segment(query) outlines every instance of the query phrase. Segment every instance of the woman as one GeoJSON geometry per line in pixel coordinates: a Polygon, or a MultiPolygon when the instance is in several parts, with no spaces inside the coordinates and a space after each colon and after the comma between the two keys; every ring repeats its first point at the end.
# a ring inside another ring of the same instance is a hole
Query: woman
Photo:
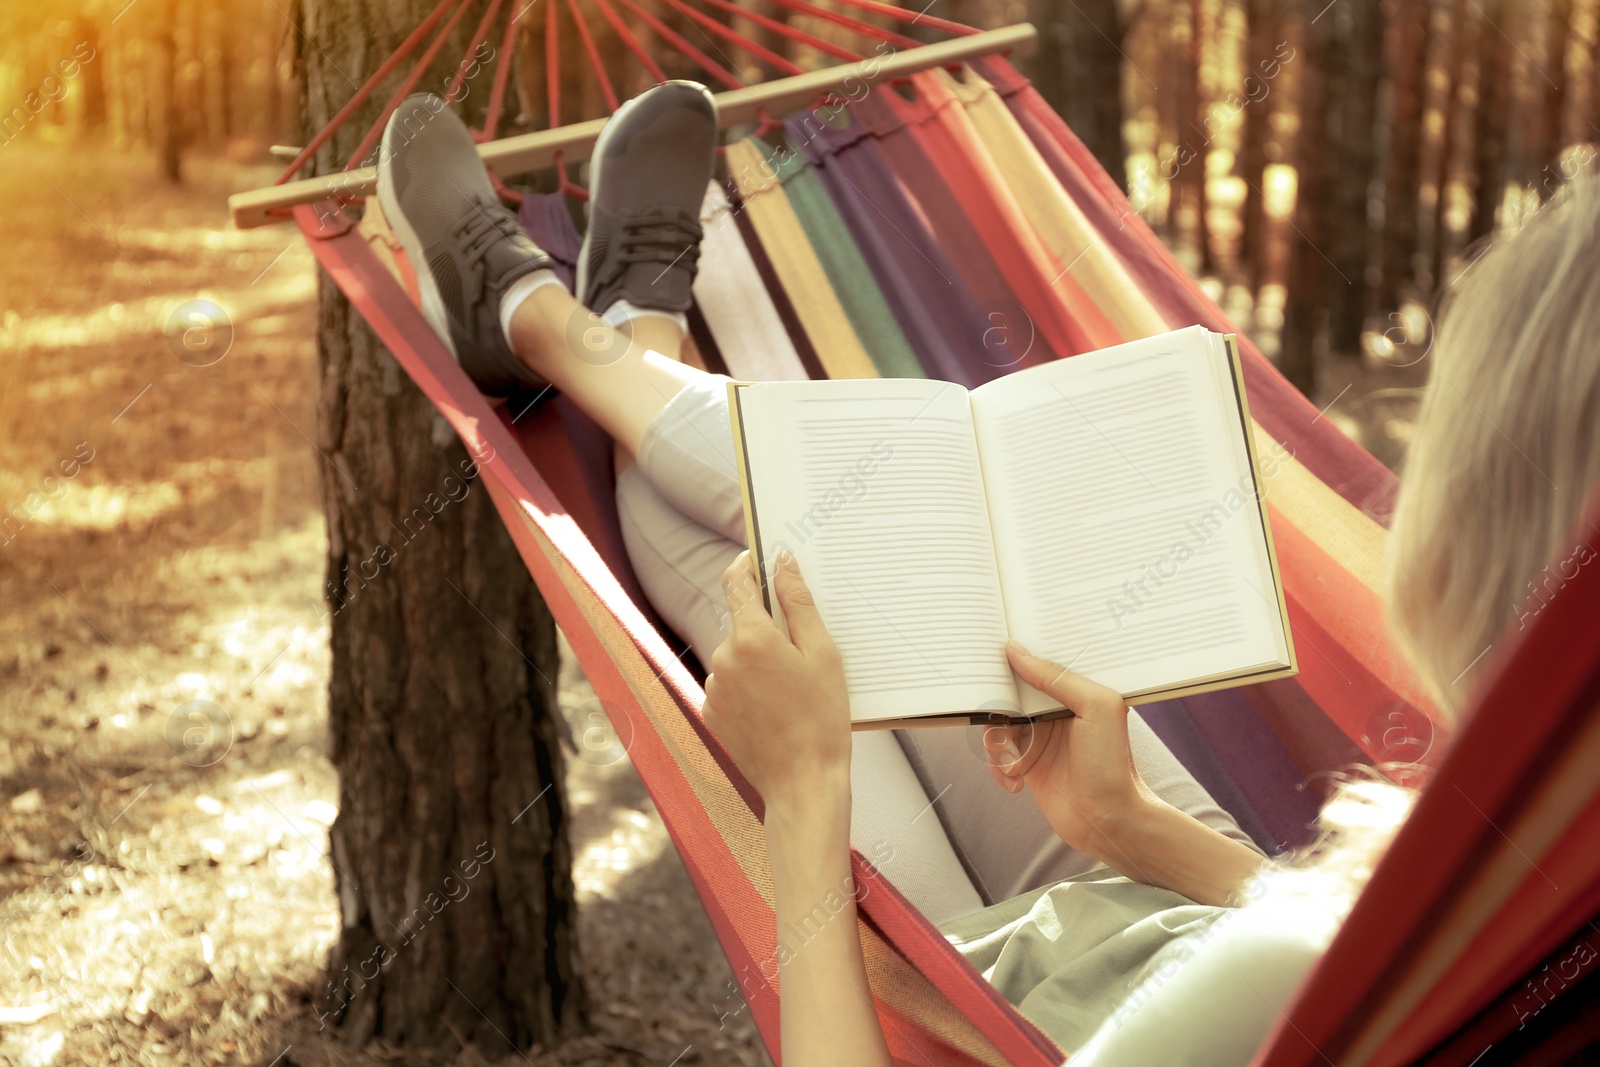
{"type": "MultiPolygon", "coordinates": [[[[705,717],[763,797],[779,928],[804,924],[851,879],[852,739],[841,661],[792,558],[781,561],[775,581],[790,633],[780,631],[755,595],[747,557],[735,554],[742,529],[720,380],[677,362],[700,237],[696,211],[712,171],[717,118],[709,93],[683,82],[646,92],[616,115],[598,144],[576,302],[495,196],[467,132],[443,107],[416,97],[390,122],[379,170],[382,207],[418,272],[424,313],[485,392],[554,384],[590,414],[617,442],[619,508],[634,568],[659,611],[710,662],[705,717]]],[[[988,730],[983,742],[992,797],[1029,795],[1037,821],[1088,869],[946,921],[943,931],[1011,999],[1085,1063],[1244,1062],[1340,922],[1407,803],[1398,791],[1368,784],[1329,806],[1324,821],[1377,824],[1378,830],[1347,837],[1335,859],[1296,871],[1268,862],[1228,823],[1210,824],[1150,789],[1134,723],[1118,694],[1012,644],[1006,651],[1017,674],[1076,712],[1035,730],[988,730]]],[[[1600,266],[1600,189],[1584,180],[1491,250],[1456,283],[1392,536],[1392,596],[1397,627],[1445,709],[1462,705],[1486,648],[1514,616],[1530,581],[1558,551],[1600,476],[1600,266]]],[[[869,992],[851,897],[842,910],[814,923],[803,946],[780,957],[783,1055],[787,1064],[890,1063],[869,992]]]]}

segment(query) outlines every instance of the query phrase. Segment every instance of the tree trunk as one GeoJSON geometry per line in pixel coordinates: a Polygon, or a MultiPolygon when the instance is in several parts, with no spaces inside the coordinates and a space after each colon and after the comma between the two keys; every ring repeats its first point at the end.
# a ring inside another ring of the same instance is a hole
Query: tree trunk
{"type": "Polygon", "coordinates": [[[84,132],[99,133],[106,126],[107,108],[105,64],[98,22],[80,13],[74,20],[74,38],[87,46],[93,59],[80,65],[79,74],[83,102],[80,119],[84,132]]]}
{"type": "Polygon", "coordinates": [[[1123,108],[1121,82],[1121,33],[1116,0],[1036,0],[1033,17],[1041,28],[1039,44],[1030,68],[1038,90],[1086,145],[1118,185],[1126,190],[1126,152],[1123,140],[1123,108]]]}
{"type": "Polygon", "coordinates": [[[178,94],[177,50],[173,27],[177,13],[175,0],[164,0],[155,10],[152,109],[152,139],[161,173],[171,183],[181,182],[181,112],[178,94]]]}
{"type": "Polygon", "coordinates": [[[1444,283],[1446,264],[1456,250],[1456,235],[1449,225],[1451,187],[1455,184],[1462,169],[1461,149],[1469,140],[1471,111],[1466,105],[1466,64],[1468,56],[1477,54],[1479,23],[1470,7],[1471,0],[1456,0],[1450,5],[1452,26],[1448,73],[1449,87],[1444,100],[1443,143],[1440,150],[1431,227],[1432,242],[1425,276],[1429,291],[1437,292],[1444,283]]]}
{"type": "Polygon", "coordinates": [[[1183,25],[1174,24],[1178,61],[1176,68],[1179,99],[1178,154],[1169,170],[1176,170],[1173,186],[1173,208],[1193,211],[1195,216],[1193,231],[1199,274],[1210,273],[1213,269],[1207,218],[1207,163],[1211,133],[1207,123],[1205,95],[1201,83],[1202,32],[1204,23],[1202,5],[1204,0],[1185,0],[1182,9],[1183,25]]]}
{"type": "Polygon", "coordinates": [[[1245,198],[1242,210],[1240,256],[1248,276],[1252,297],[1258,296],[1266,280],[1268,231],[1265,198],[1265,171],[1268,143],[1272,136],[1273,103],[1277,88],[1266,73],[1277,69],[1275,51],[1278,41],[1277,0],[1246,0],[1247,31],[1244,93],[1246,100],[1242,153],[1243,176],[1246,184],[1245,198]]]}
{"type": "MultiPolygon", "coordinates": [[[[797,47],[795,40],[774,29],[764,26],[758,26],[753,38],[765,48],[787,59],[794,60],[797,47]]],[[[794,13],[792,9],[773,0],[762,0],[752,7],[766,17],[785,26],[790,24],[794,13]]],[[[859,17],[861,12],[847,11],[844,13],[859,17]]]]}
{"type": "Polygon", "coordinates": [[[1389,164],[1385,179],[1382,275],[1378,295],[1378,311],[1385,313],[1395,310],[1416,283],[1417,269],[1422,144],[1425,133],[1425,94],[1429,13],[1427,0],[1388,0],[1392,42],[1390,67],[1392,83],[1389,164]]]}
{"type": "MultiPolygon", "coordinates": [[[[584,1001],[573,922],[575,903],[556,712],[555,628],[461,443],[325,275],[319,281],[318,338],[323,387],[317,428],[329,535],[328,584],[332,655],[330,710],[333,759],[340,773],[340,810],[330,835],[343,923],[317,1010],[355,1045],[373,1037],[423,1047],[472,1042],[495,1060],[557,1038],[580,1024],[584,1001]]],[[[306,82],[305,136],[319,128],[362,80],[427,12],[433,0],[302,0],[306,82]]],[[[338,169],[376,112],[370,104],[316,158],[319,174],[338,169]]],[[[481,3],[473,11],[422,85],[441,85],[465,47],[481,3]]]]}
{"type": "Polygon", "coordinates": [[[1541,137],[1535,152],[1530,153],[1529,168],[1534,172],[1532,179],[1542,200],[1552,196],[1561,183],[1559,157],[1564,145],[1565,124],[1564,119],[1568,92],[1566,61],[1573,13],[1571,0],[1550,0],[1544,59],[1535,75],[1534,86],[1543,90],[1543,106],[1539,125],[1541,137]]]}
{"type": "Polygon", "coordinates": [[[1368,307],[1368,268],[1373,239],[1369,207],[1377,162],[1377,146],[1374,130],[1377,112],[1377,87],[1381,77],[1383,20],[1375,3],[1340,4],[1321,11],[1319,21],[1332,21],[1334,65],[1329,72],[1330,122],[1335,123],[1330,148],[1335,217],[1339,220],[1330,233],[1329,255],[1335,271],[1329,282],[1329,343],[1334,352],[1349,356],[1360,355],[1362,330],[1368,307]]]}
{"type": "Polygon", "coordinates": [[[1515,46],[1508,36],[1511,29],[1506,20],[1511,7],[1506,0],[1480,0],[1479,51],[1479,88],[1474,135],[1475,207],[1470,232],[1473,241],[1493,233],[1505,193],[1509,124],[1512,101],[1512,63],[1515,46]]]}
{"type": "Polygon", "coordinates": [[[1443,71],[1443,79],[1425,77],[1422,98],[1424,136],[1421,145],[1419,171],[1419,205],[1414,278],[1420,294],[1432,294],[1434,281],[1432,268],[1438,240],[1436,231],[1440,193],[1448,173],[1449,126],[1456,73],[1452,66],[1460,30],[1455,17],[1456,0],[1428,0],[1429,44],[1424,71],[1443,71]],[[1437,128],[1430,120],[1433,115],[1439,116],[1437,128]],[[1435,128],[1440,131],[1437,138],[1432,135],[1435,128]]]}
{"type": "Polygon", "coordinates": [[[1336,160],[1330,157],[1334,141],[1330,123],[1335,110],[1330,104],[1326,71],[1333,65],[1337,44],[1333,19],[1310,20],[1322,5],[1313,0],[1297,6],[1305,19],[1299,109],[1303,121],[1295,142],[1295,164],[1298,180],[1294,219],[1295,231],[1290,249],[1285,312],[1279,367],[1286,377],[1309,398],[1315,394],[1318,353],[1324,347],[1330,285],[1339,284],[1326,259],[1326,246],[1335,222],[1331,216],[1333,184],[1331,177],[1336,160]]]}

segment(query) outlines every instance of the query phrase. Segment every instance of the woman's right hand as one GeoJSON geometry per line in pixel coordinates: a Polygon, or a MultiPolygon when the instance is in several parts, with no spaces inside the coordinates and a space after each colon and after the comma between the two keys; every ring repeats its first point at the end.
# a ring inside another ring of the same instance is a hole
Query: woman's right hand
{"type": "Polygon", "coordinates": [[[1052,697],[1073,712],[1072,716],[1018,725],[988,727],[983,737],[992,776],[1008,793],[1028,789],[1059,836],[1071,847],[1103,859],[1121,824],[1144,806],[1149,796],[1132,761],[1127,722],[1128,707],[1117,692],[1031,653],[1012,640],[1006,647],[1012,668],[1028,684],[1052,697]]]}

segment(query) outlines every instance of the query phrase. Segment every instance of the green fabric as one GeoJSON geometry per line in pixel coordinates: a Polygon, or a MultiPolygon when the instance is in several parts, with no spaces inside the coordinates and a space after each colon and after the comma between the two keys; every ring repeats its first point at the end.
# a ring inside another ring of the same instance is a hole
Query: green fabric
{"type": "Polygon", "coordinates": [[[1229,909],[1197,904],[1172,891],[1136,883],[1102,866],[1079,876],[942,924],[939,928],[949,942],[1010,1002],[1068,1052],[1078,1050],[1144,980],[1152,961],[1161,950],[1183,936],[1206,929],[1229,909]]]}
{"type": "Polygon", "coordinates": [[[880,374],[885,377],[928,378],[925,372],[846,225],[810,165],[795,151],[776,153],[764,141],[756,142],[783,185],[786,194],[854,329],[880,374]]]}

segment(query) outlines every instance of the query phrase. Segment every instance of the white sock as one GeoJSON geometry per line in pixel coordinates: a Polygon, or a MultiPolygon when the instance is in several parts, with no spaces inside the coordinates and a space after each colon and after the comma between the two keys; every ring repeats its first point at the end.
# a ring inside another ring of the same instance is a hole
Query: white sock
{"type": "Polygon", "coordinates": [[[602,316],[603,320],[619,330],[632,321],[645,318],[660,318],[674,323],[686,337],[688,333],[687,314],[680,312],[673,312],[657,309],[637,307],[626,300],[618,300],[602,316]]]}
{"type": "Polygon", "coordinates": [[[562,284],[560,279],[552,269],[544,268],[534,271],[516,280],[506,292],[502,299],[499,310],[499,321],[508,345],[512,345],[510,327],[513,315],[523,302],[538,289],[547,284],[562,284]]]}

